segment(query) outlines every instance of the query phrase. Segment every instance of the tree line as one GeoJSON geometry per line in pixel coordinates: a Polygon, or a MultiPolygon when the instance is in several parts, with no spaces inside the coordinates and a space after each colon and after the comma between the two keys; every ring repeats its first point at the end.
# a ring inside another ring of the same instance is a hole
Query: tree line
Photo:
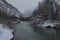
{"type": "Polygon", "coordinates": [[[54,0],[44,0],[41,2],[39,2],[37,9],[33,11],[33,13],[32,17],[35,17],[33,18],[40,16],[39,19],[42,18],[40,19],[47,20],[57,20],[58,19],[59,21],[60,17],[60,4],[58,4],[58,2],[54,0]]]}

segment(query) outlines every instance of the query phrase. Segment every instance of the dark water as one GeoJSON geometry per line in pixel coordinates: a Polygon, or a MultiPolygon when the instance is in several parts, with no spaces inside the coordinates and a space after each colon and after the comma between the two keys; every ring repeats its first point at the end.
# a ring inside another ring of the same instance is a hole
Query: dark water
{"type": "MultiPolygon", "coordinates": [[[[15,25],[14,29],[15,31],[14,30],[15,38],[14,40],[49,40],[47,36],[41,35],[40,33],[34,32],[32,28],[31,27],[28,22],[25,22],[15,25]]],[[[51,39],[50,38],[50,40],[51,40],[51,39]]]]}
{"type": "Polygon", "coordinates": [[[56,40],[60,40],[60,30],[56,30],[56,40]]]}

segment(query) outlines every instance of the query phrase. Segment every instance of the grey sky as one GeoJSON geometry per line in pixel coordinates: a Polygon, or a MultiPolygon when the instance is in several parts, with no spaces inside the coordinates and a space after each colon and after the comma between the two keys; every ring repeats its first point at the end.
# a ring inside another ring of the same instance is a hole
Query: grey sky
{"type": "Polygon", "coordinates": [[[33,8],[37,6],[39,1],[42,1],[40,0],[7,0],[9,3],[16,7],[19,11],[23,13],[24,11],[33,9],[35,9],[33,8]]]}

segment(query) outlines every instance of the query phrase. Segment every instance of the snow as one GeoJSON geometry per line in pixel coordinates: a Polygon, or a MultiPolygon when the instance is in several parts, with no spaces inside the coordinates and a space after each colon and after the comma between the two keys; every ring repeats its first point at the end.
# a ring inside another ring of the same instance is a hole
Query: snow
{"type": "Polygon", "coordinates": [[[4,28],[2,23],[1,25],[0,23],[0,40],[9,40],[13,38],[13,34],[11,33],[14,31],[8,28],[4,28]]]}
{"type": "Polygon", "coordinates": [[[22,23],[23,23],[23,21],[19,22],[22,23]]]}
{"type": "Polygon", "coordinates": [[[10,16],[16,15],[15,16],[19,18],[21,17],[19,15],[21,14],[15,7],[8,3],[6,3],[6,0],[0,0],[0,10],[4,12],[6,14],[10,16]]]}
{"type": "Polygon", "coordinates": [[[49,20],[47,21],[45,21],[43,25],[42,23],[42,27],[47,27],[48,26],[55,27],[56,25],[52,22],[49,20]]]}
{"type": "Polygon", "coordinates": [[[55,25],[52,23],[45,23],[41,26],[45,27],[48,26],[54,27],[55,25]]]}
{"type": "Polygon", "coordinates": [[[46,21],[42,24],[38,24],[38,26],[47,27],[47,26],[54,27],[57,25],[49,20],[47,21],[46,21]]]}
{"type": "Polygon", "coordinates": [[[18,14],[14,15],[19,18],[19,15],[18,14]]]}

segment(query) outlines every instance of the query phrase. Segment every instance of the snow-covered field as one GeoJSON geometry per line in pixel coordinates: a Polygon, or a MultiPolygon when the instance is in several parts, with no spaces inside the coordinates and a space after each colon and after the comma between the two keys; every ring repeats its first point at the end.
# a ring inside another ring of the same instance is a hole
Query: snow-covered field
{"type": "Polygon", "coordinates": [[[13,30],[9,29],[10,28],[3,27],[3,24],[0,24],[0,40],[9,40],[13,38],[13,33],[12,35],[13,30]]]}

